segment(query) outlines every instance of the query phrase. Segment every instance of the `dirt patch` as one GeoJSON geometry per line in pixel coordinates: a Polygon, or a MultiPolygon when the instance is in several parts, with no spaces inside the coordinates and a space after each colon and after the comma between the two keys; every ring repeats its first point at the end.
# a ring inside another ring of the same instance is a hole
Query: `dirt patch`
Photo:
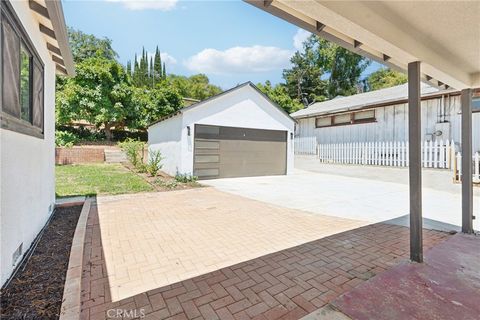
{"type": "Polygon", "coordinates": [[[178,181],[173,177],[161,171],[156,176],[152,177],[146,173],[140,172],[130,163],[123,163],[124,166],[129,170],[145,179],[156,191],[167,191],[178,190],[191,189],[193,188],[206,187],[197,181],[190,181],[186,182],[178,181]]]}
{"type": "Polygon", "coordinates": [[[81,212],[82,206],[76,206],[65,208],[56,208],[50,223],[46,227],[31,257],[20,266],[16,275],[8,285],[1,290],[1,319],[55,319],[59,318],[66,275],[73,236],[81,212]]]}

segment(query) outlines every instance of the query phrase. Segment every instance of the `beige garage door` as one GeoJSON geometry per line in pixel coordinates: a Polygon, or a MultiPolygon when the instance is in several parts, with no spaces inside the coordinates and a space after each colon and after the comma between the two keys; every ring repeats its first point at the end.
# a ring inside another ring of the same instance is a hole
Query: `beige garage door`
{"type": "Polygon", "coordinates": [[[270,175],[281,175],[286,174],[287,156],[287,131],[251,129],[232,127],[201,125],[195,125],[194,156],[194,175],[202,179],[270,175]]]}

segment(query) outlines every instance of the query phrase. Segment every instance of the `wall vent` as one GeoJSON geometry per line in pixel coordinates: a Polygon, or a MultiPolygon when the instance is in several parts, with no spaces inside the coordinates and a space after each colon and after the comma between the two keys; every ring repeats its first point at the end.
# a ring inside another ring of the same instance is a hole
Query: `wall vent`
{"type": "Polygon", "coordinates": [[[12,256],[12,266],[15,266],[18,260],[22,255],[23,251],[23,243],[20,244],[20,245],[15,251],[12,256]]]}

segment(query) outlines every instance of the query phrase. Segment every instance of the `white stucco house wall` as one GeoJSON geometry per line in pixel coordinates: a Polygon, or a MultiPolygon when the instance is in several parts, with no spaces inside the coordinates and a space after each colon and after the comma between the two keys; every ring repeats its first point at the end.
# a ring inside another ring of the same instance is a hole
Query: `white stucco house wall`
{"type": "Polygon", "coordinates": [[[0,70],[3,80],[1,87],[0,134],[0,238],[1,248],[0,252],[1,286],[6,282],[52,214],[55,201],[54,149],[55,111],[55,77],[56,73],[74,75],[73,60],[68,46],[67,33],[61,3],[57,1],[1,1],[0,3],[2,41],[0,70]],[[28,71],[29,76],[20,78],[21,70],[28,71]]]}
{"type": "Polygon", "coordinates": [[[282,109],[269,99],[251,83],[247,82],[206,100],[184,108],[169,116],[159,120],[148,128],[148,136],[149,152],[159,150],[164,158],[162,170],[171,175],[179,173],[196,175],[200,178],[231,177],[265,175],[288,174],[293,170],[294,153],[293,148],[293,135],[295,127],[295,121],[282,109]]]}

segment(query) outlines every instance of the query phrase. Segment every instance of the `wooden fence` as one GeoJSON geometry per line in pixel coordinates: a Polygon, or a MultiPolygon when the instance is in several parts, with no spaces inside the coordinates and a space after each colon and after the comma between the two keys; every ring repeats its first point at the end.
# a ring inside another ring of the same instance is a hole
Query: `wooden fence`
{"type": "MultiPolygon", "coordinates": [[[[472,160],[473,164],[473,182],[476,183],[480,183],[480,153],[478,152],[477,151],[474,155],[472,160]]],[[[461,181],[462,171],[462,165],[461,167],[462,160],[462,156],[460,152],[458,152],[456,156],[456,160],[454,166],[454,179],[457,183],[461,181]]]]}
{"type": "Polygon", "coordinates": [[[316,155],[317,153],[317,142],[316,137],[296,137],[294,140],[294,148],[295,154],[300,155],[316,155]]]}
{"type": "MultiPolygon", "coordinates": [[[[319,144],[317,147],[317,155],[320,161],[324,163],[351,164],[376,165],[381,166],[407,167],[409,163],[409,142],[395,142],[374,142],[354,143],[332,144],[319,144]]],[[[440,141],[425,141],[422,146],[422,166],[426,168],[443,168],[448,169],[452,167],[452,164],[455,159],[455,146],[453,141],[440,141]]]]}

